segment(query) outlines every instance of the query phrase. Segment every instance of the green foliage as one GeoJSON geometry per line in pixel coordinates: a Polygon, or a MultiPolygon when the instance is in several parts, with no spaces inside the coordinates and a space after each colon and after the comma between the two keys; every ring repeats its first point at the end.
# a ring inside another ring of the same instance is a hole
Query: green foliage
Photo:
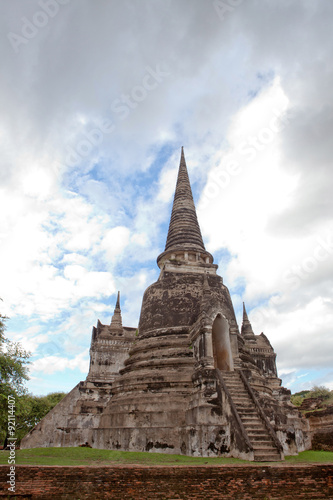
{"type": "Polygon", "coordinates": [[[24,350],[20,344],[21,343],[12,342],[7,339],[4,334],[6,327],[5,322],[8,318],[0,314],[0,373],[1,395],[5,395],[12,391],[17,395],[25,393],[24,384],[25,380],[28,380],[27,368],[28,360],[30,353],[24,350]]]}
{"type": "Polygon", "coordinates": [[[305,390],[298,392],[293,395],[295,396],[299,396],[303,398],[311,391],[309,390],[305,390]]]}
{"type": "Polygon", "coordinates": [[[291,395],[291,402],[296,406],[300,406],[302,403],[304,399],[310,392],[309,390],[304,390],[291,395]]]}
{"type": "Polygon", "coordinates": [[[305,397],[307,398],[311,397],[316,398],[328,399],[330,397],[331,393],[331,391],[327,388],[324,386],[314,386],[311,390],[305,397]]]}
{"type": "MultiPolygon", "coordinates": [[[[24,350],[19,343],[9,341],[5,336],[6,322],[7,318],[0,314],[0,439],[2,442],[6,439],[8,423],[8,396],[13,397],[18,406],[18,399],[26,393],[26,389],[24,383],[28,378],[28,370],[27,366],[30,353],[24,350]]],[[[15,408],[15,414],[18,408],[15,408]]]]}
{"type": "Polygon", "coordinates": [[[14,393],[18,395],[25,393],[24,382],[29,379],[26,365],[30,356],[30,354],[21,347],[20,343],[12,342],[6,339],[4,339],[0,348],[0,369],[1,393],[14,393]]]}
{"type": "Polygon", "coordinates": [[[333,392],[324,386],[315,386],[310,390],[304,390],[296,393],[291,396],[291,402],[295,405],[299,407],[305,399],[314,398],[321,398],[322,403],[320,405],[320,399],[318,399],[319,403],[317,410],[322,408],[327,406],[333,404],[333,392]]]}
{"type": "Polygon", "coordinates": [[[5,324],[6,319],[8,319],[8,318],[0,314],[0,345],[5,340],[4,338],[5,324]]]}
{"type": "Polygon", "coordinates": [[[60,392],[51,393],[46,396],[35,396],[31,394],[24,394],[17,400],[16,419],[16,432],[17,442],[19,443],[24,436],[54,407],[58,402],[62,400],[66,393],[60,392]]]}
{"type": "Polygon", "coordinates": [[[291,396],[291,402],[296,406],[301,406],[302,403],[304,399],[304,397],[295,394],[291,396]]]}
{"type": "Polygon", "coordinates": [[[5,323],[7,318],[0,314],[0,442],[4,443],[6,439],[8,423],[8,396],[15,398],[15,434],[18,443],[66,394],[62,392],[57,392],[38,397],[27,393],[24,383],[28,378],[28,366],[30,353],[24,350],[19,343],[9,341],[5,336],[5,323]]]}

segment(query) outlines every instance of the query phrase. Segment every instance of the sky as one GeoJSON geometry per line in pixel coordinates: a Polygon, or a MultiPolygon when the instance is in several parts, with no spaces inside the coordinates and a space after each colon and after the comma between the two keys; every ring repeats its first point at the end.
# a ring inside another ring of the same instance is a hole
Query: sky
{"type": "Polygon", "coordinates": [[[239,327],[243,300],[255,333],[265,332],[277,354],[277,368],[283,384],[294,392],[320,385],[333,389],[333,202],[332,190],[333,122],[332,0],[48,0],[5,0],[0,3],[0,284],[0,312],[8,316],[6,336],[31,352],[29,391],[37,395],[69,390],[87,376],[92,325],[110,323],[119,289],[124,326],[137,327],[144,290],[158,278],[157,256],[164,250],[181,149],[184,148],[201,230],[207,250],[212,253],[233,299],[239,327]]]}

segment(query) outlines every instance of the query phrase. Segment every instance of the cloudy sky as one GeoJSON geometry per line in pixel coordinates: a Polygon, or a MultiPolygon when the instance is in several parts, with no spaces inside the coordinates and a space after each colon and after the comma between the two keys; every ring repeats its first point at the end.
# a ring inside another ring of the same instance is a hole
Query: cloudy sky
{"type": "Polygon", "coordinates": [[[255,333],[265,332],[276,350],[279,376],[293,392],[321,384],[333,388],[333,222],[332,201],[333,113],[332,0],[4,0],[0,3],[1,57],[0,94],[0,282],[1,312],[9,316],[7,337],[20,342],[33,353],[28,389],[35,394],[69,390],[87,375],[92,327],[98,320],[109,324],[119,289],[125,326],[137,326],[144,289],[159,277],[155,258],[164,248],[181,149],[183,145],[204,240],[232,294],[238,321],[241,326],[241,304],[244,299],[255,333]]]}

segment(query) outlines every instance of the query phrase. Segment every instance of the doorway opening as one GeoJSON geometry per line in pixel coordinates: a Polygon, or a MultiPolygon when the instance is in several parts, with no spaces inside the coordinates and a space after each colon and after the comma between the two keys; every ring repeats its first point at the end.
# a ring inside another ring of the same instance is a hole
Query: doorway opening
{"type": "Polygon", "coordinates": [[[224,371],[233,371],[233,361],[229,333],[229,325],[227,320],[220,314],[218,314],[213,323],[212,330],[213,355],[214,359],[214,367],[224,371]]]}

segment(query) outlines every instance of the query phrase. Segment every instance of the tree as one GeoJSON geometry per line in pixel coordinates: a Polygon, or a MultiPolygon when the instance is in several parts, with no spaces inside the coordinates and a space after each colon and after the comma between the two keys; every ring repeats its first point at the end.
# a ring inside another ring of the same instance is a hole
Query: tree
{"type": "Polygon", "coordinates": [[[314,386],[311,390],[309,395],[307,397],[317,398],[321,398],[324,400],[329,398],[331,394],[331,392],[327,387],[323,386],[314,386]]]}
{"type": "Polygon", "coordinates": [[[67,393],[60,392],[55,393],[51,393],[45,396],[35,396],[31,394],[24,394],[18,398],[16,417],[16,431],[17,443],[19,443],[24,436],[59,402],[60,402],[67,393]]]}
{"type": "Polygon", "coordinates": [[[25,380],[28,380],[28,369],[26,365],[29,363],[28,358],[30,357],[30,353],[24,350],[20,343],[12,342],[5,337],[6,321],[8,318],[0,313],[0,438],[5,446],[7,441],[8,419],[8,397],[11,396],[18,402],[19,397],[26,393],[26,389],[24,385],[25,380]]]}
{"type": "Polygon", "coordinates": [[[304,390],[291,395],[291,402],[295,405],[300,407],[304,399],[310,392],[309,390],[304,390]]]}
{"type": "Polygon", "coordinates": [[[8,396],[15,398],[15,436],[17,439],[17,443],[66,395],[66,393],[60,392],[51,393],[46,396],[36,396],[28,394],[24,385],[25,381],[29,379],[28,374],[28,368],[30,353],[24,350],[19,343],[9,341],[5,336],[6,323],[7,317],[0,314],[0,442],[4,443],[4,447],[6,447],[8,435],[7,436],[8,424],[8,396]]]}

